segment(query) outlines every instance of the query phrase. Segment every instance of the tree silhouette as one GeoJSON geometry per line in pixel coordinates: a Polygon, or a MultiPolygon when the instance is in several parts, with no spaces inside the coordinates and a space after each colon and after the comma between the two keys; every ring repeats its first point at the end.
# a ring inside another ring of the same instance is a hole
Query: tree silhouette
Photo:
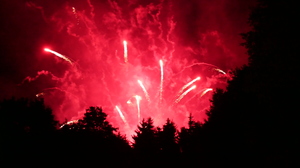
{"type": "Polygon", "coordinates": [[[291,86],[294,86],[299,80],[297,73],[297,63],[295,60],[299,52],[298,48],[299,42],[295,40],[294,33],[299,30],[295,22],[298,12],[293,1],[283,1],[259,0],[257,8],[253,11],[248,21],[254,30],[242,35],[245,40],[244,46],[248,49],[249,59],[249,65],[235,71],[233,79],[228,82],[228,86],[225,91],[217,90],[213,96],[211,109],[208,113],[208,121],[203,125],[204,143],[207,147],[203,150],[207,155],[207,165],[216,166],[225,166],[227,165],[241,167],[287,167],[292,163],[291,156],[293,152],[293,148],[299,144],[299,139],[295,133],[299,131],[299,122],[294,118],[297,118],[294,112],[297,107],[297,100],[291,97],[297,96],[296,92],[286,90],[291,86]],[[213,162],[216,160],[220,162],[213,162]]]}
{"type": "Polygon", "coordinates": [[[203,142],[202,129],[202,124],[199,122],[194,121],[192,116],[190,113],[188,124],[188,128],[182,127],[179,133],[179,143],[180,147],[183,157],[184,165],[187,166],[192,166],[196,164],[202,166],[202,155],[203,151],[202,146],[203,142]]]}
{"type": "Polygon", "coordinates": [[[57,152],[53,146],[55,146],[55,132],[57,128],[57,124],[58,122],[54,120],[54,116],[52,114],[52,110],[44,105],[43,99],[15,98],[7,99],[0,102],[0,109],[1,117],[0,115],[1,137],[1,164],[9,166],[16,167],[24,166],[27,164],[33,165],[37,159],[43,162],[48,162],[52,161],[54,153],[57,152]],[[16,162],[10,162],[6,163],[4,162],[12,160],[16,162]],[[21,162],[21,160],[26,160],[26,162],[21,162]],[[49,154],[46,157],[45,154],[49,154]]]}
{"type": "Polygon", "coordinates": [[[113,127],[107,120],[107,114],[103,112],[102,107],[91,107],[87,109],[83,119],[79,120],[71,124],[65,125],[61,128],[62,137],[61,139],[64,149],[71,153],[78,153],[78,155],[73,156],[73,155],[66,157],[65,160],[72,161],[70,160],[79,159],[84,160],[86,165],[91,165],[100,164],[104,167],[114,167],[123,166],[131,164],[130,160],[132,155],[131,148],[128,143],[124,136],[117,132],[117,128],[113,127]],[[109,162],[109,160],[118,160],[115,162],[109,162]]]}
{"type": "Polygon", "coordinates": [[[12,98],[11,99],[7,99],[0,102],[0,107],[1,117],[0,121],[1,125],[1,129],[3,133],[11,135],[29,134],[46,134],[55,131],[57,127],[58,122],[54,120],[54,117],[51,109],[45,106],[43,99],[35,99],[31,100],[27,98],[22,98],[18,99],[12,98]]]}
{"type": "Polygon", "coordinates": [[[136,132],[136,135],[133,136],[134,142],[133,146],[135,150],[139,152],[139,153],[151,155],[153,154],[157,154],[159,150],[158,147],[157,141],[156,130],[154,127],[152,118],[148,118],[147,120],[144,120],[144,118],[138,127],[138,130],[134,131],[136,132]]]}
{"type": "Polygon", "coordinates": [[[163,127],[162,131],[159,131],[158,134],[161,151],[163,154],[164,155],[175,155],[179,153],[179,147],[177,142],[178,140],[177,130],[174,122],[172,121],[168,118],[166,123],[163,126],[163,127]]]}
{"type": "Polygon", "coordinates": [[[136,133],[137,134],[132,137],[134,141],[133,146],[134,152],[135,150],[136,157],[135,157],[139,166],[146,167],[152,167],[156,164],[158,164],[157,159],[158,159],[159,149],[157,134],[157,129],[154,127],[152,118],[148,118],[146,121],[144,118],[138,127],[139,128],[135,131],[136,133]]]}

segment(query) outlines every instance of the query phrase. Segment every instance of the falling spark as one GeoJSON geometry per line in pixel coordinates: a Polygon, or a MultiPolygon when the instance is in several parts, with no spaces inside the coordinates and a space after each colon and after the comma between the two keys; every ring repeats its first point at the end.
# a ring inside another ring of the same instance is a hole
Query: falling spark
{"type": "Polygon", "coordinates": [[[128,124],[125,117],[124,116],[122,112],[118,106],[115,106],[120,116],[124,123],[128,126],[128,124]]]}
{"type": "Polygon", "coordinates": [[[47,48],[45,48],[44,51],[49,52],[63,59],[71,64],[73,64],[73,63],[70,59],[63,55],[59,53],[54,51],[47,48]]]}
{"type": "Polygon", "coordinates": [[[182,88],[178,93],[179,96],[184,90],[185,89],[195,82],[201,79],[202,78],[198,77],[188,83],[182,87],[182,88]]]}
{"type": "Polygon", "coordinates": [[[221,73],[226,75],[226,74],[223,70],[215,68],[214,70],[215,70],[221,73]]]}
{"type": "Polygon", "coordinates": [[[42,92],[37,94],[36,93],[36,97],[40,97],[44,95],[44,93],[42,92]]]}
{"type": "Polygon", "coordinates": [[[79,21],[78,16],[76,10],[76,8],[74,7],[72,7],[72,11],[75,16],[77,23],[77,25],[79,25],[79,21]]]}
{"type": "Polygon", "coordinates": [[[159,63],[160,63],[161,78],[160,85],[160,104],[162,102],[162,98],[163,88],[164,72],[163,67],[163,62],[161,59],[159,63]]]}
{"type": "Polygon", "coordinates": [[[127,45],[127,41],[124,40],[123,42],[124,48],[124,60],[126,64],[128,61],[128,54],[127,45]]]}
{"type": "Polygon", "coordinates": [[[150,102],[150,98],[148,93],[142,82],[139,80],[138,81],[138,82],[142,89],[145,95],[145,96],[148,101],[149,102],[150,102]]]}
{"type": "Polygon", "coordinates": [[[183,93],[181,95],[178,99],[176,99],[175,103],[177,103],[187,94],[192,90],[196,88],[196,85],[194,85],[191,87],[183,93]]]}
{"type": "Polygon", "coordinates": [[[63,124],[63,125],[60,126],[60,129],[64,127],[65,125],[74,124],[72,123],[77,123],[79,121],[77,120],[71,120],[73,121],[68,121],[68,122],[63,124]]]}
{"type": "Polygon", "coordinates": [[[140,103],[141,97],[138,95],[134,96],[136,99],[137,108],[138,116],[138,122],[140,122],[141,115],[140,108],[140,103]]]}
{"type": "Polygon", "coordinates": [[[202,94],[201,93],[200,98],[206,94],[208,92],[214,90],[211,88],[207,88],[209,89],[204,90],[202,94]]]}

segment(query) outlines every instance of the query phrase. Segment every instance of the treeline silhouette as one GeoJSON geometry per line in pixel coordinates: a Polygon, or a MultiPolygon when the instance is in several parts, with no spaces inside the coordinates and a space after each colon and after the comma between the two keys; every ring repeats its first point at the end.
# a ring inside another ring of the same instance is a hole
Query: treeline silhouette
{"type": "Polygon", "coordinates": [[[252,31],[242,34],[245,41],[242,45],[247,48],[249,56],[249,64],[235,70],[233,79],[229,81],[226,90],[216,90],[211,101],[211,109],[207,112],[208,120],[203,123],[196,122],[191,114],[189,118],[188,127],[177,128],[175,123],[168,119],[162,127],[153,126],[153,119],[149,118],[145,119],[137,126],[136,133],[133,137],[134,143],[130,144],[124,136],[106,120],[107,116],[100,107],[91,107],[87,109],[83,119],[75,123],[66,125],[60,129],[58,123],[54,119],[51,109],[47,108],[41,99],[32,100],[26,99],[11,99],[3,100],[0,105],[1,121],[1,164],[11,168],[17,165],[36,165],[40,167],[53,167],[65,165],[69,167],[81,164],[85,167],[89,166],[108,167],[297,167],[299,151],[299,120],[297,116],[299,111],[297,90],[299,81],[298,69],[299,43],[297,35],[299,30],[298,22],[299,11],[296,2],[279,0],[259,0],[257,6],[249,17],[249,23],[252,27],[252,31]]]}

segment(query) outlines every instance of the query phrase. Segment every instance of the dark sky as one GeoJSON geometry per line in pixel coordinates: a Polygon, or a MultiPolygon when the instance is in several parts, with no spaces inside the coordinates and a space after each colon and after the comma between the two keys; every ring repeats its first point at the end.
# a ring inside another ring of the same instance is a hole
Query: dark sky
{"type": "MultiPolygon", "coordinates": [[[[135,113],[123,104],[135,94],[142,94],[140,87],[136,85],[136,79],[142,79],[152,99],[158,99],[158,89],[160,81],[158,60],[162,59],[165,64],[165,73],[163,105],[153,109],[168,111],[176,93],[185,84],[199,75],[202,77],[202,83],[198,83],[199,92],[206,88],[224,87],[224,80],[217,79],[214,69],[219,68],[226,72],[247,63],[246,50],[240,46],[242,40],[239,34],[250,30],[247,24],[247,20],[250,9],[254,5],[254,1],[234,0],[178,0],[174,1],[162,0],[105,0],[101,1],[91,0],[55,0],[51,1],[35,0],[31,1],[21,0],[2,0],[0,10],[0,42],[0,98],[15,96],[34,96],[39,93],[43,93],[46,103],[52,107],[57,118],[61,121],[65,119],[72,119],[89,106],[96,105],[107,107],[108,110],[113,111],[112,120],[117,123],[118,117],[115,113],[114,106],[119,105],[127,112],[128,122],[136,125],[136,117],[129,117],[135,113]],[[44,47],[48,47],[70,58],[74,61],[73,65],[49,53],[43,51],[44,47]],[[123,40],[128,40],[128,58],[129,62],[126,66],[123,61],[123,40]],[[207,63],[200,66],[189,66],[195,63],[207,63]]],[[[209,96],[200,105],[194,102],[190,105],[182,104],[176,107],[179,120],[183,120],[190,108],[205,109],[208,105],[209,96]]],[[[150,115],[157,118],[167,117],[169,113],[164,114],[150,111],[148,106],[157,107],[157,102],[152,104],[141,104],[141,109],[148,109],[150,115]]],[[[203,112],[199,117],[203,116],[203,112]]]]}

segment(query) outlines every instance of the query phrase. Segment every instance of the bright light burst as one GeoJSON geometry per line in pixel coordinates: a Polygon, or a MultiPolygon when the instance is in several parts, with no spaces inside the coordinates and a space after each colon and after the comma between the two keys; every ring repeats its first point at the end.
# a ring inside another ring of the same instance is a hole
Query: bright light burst
{"type": "MultiPolygon", "coordinates": [[[[229,50],[218,34],[218,31],[199,32],[201,36],[197,37],[197,49],[192,45],[181,42],[181,34],[174,31],[177,26],[173,16],[167,16],[163,19],[162,10],[165,9],[162,3],[145,5],[146,7],[139,5],[130,12],[122,8],[119,3],[109,3],[111,10],[97,12],[98,7],[94,6],[92,0],[89,5],[90,9],[74,8],[76,2],[74,0],[66,13],[71,17],[60,18],[58,14],[54,13],[54,17],[49,18],[58,25],[60,32],[65,35],[62,44],[70,44],[70,50],[74,59],[76,58],[76,67],[60,68],[64,70],[59,74],[56,65],[52,66],[56,76],[49,72],[47,76],[51,76],[51,81],[55,81],[56,87],[62,90],[43,90],[43,94],[37,94],[36,96],[45,98],[45,102],[51,105],[57,118],[62,121],[66,118],[70,120],[82,118],[84,109],[89,106],[94,105],[101,106],[108,115],[108,119],[124,133],[132,133],[142,118],[152,117],[158,126],[163,124],[167,118],[171,119],[180,127],[187,123],[189,113],[196,115],[196,119],[201,121],[206,118],[205,112],[209,107],[209,97],[204,95],[215,88],[226,84],[226,78],[220,78],[220,74],[216,75],[216,71],[225,75],[226,73],[214,64],[223,65],[223,63],[215,62],[217,56],[224,58],[229,50]],[[215,54],[211,50],[215,49],[223,52],[215,54]],[[130,59],[127,57],[130,52],[130,59]],[[101,19],[97,18],[101,15],[101,19]]],[[[71,64],[75,64],[71,59],[51,49],[43,49],[71,64]]],[[[25,79],[30,82],[36,80],[39,76],[25,79]]]]}

